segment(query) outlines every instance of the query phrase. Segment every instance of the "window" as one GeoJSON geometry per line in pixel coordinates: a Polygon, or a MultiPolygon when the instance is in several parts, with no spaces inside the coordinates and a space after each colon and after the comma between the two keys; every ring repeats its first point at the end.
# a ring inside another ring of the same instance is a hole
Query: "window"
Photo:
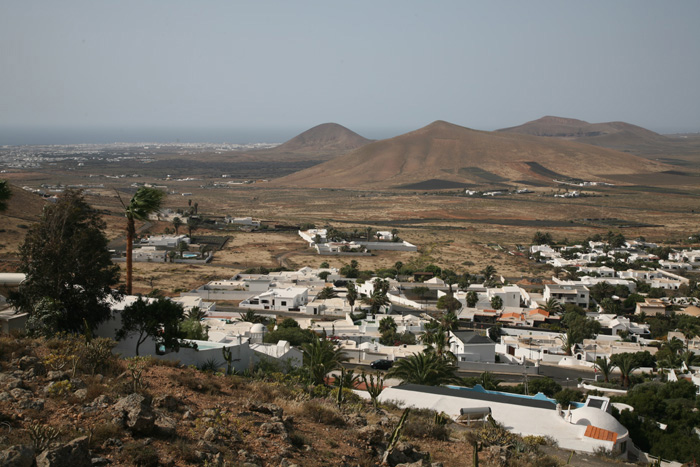
{"type": "Polygon", "coordinates": [[[286,306],[287,302],[286,304],[286,301],[281,301],[281,306],[286,306]]]}

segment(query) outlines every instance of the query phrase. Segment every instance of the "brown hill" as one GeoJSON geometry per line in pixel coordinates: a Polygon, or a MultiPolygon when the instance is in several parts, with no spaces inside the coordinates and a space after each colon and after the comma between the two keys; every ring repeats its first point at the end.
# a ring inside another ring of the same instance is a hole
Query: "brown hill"
{"type": "Polygon", "coordinates": [[[496,130],[502,132],[524,134],[546,137],[559,138],[633,153],[646,156],[656,156],[660,154],[673,154],[686,152],[680,143],[657,133],[638,126],[623,122],[589,123],[581,120],[550,116],[546,116],[541,118],[518,126],[496,130]]]}
{"type": "Polygon", "coordinates": [[[421,129],[393,138],[372,143],[343,156],[274,181],[274,185],[289,186],[362,188],[390,188],[432,180],[475,184],[488,184],[527,180],[549,181],[553,178],[565,177],[604,181],[609,174],[632,174],[668,170],[668,166],[627,154],[603,148],[558,139],[504,132],[492,132],[478,131],[441,121],[437,121],[421,129]]]}
{"type": "Polygon", "coordinates": [[[304,132],[273,149],[271,152],[286,153],[325,153],[348,152],[370,143],[372,140],[367,139],[341,125],[334,123],[325,123],[314,127],[304,132]]]}

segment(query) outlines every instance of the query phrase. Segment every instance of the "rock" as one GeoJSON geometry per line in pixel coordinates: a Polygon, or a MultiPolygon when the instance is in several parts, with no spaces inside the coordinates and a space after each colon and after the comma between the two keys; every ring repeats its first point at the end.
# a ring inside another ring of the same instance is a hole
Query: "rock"
{"type": "Polygon", "coordinates": [[[71,386],[72,388],[77,389],[83,389],[87,387],[86,383],[81,379],[79,378],[71,378],[70,380],[71,386]]]}
{"type": "Polygon", "coordinates": [[[82,388],[84,389],[79,389],[74,392],[73,394],[78,400],[83,401],[87,398],[87,389],[82,388]]]}
{"type": "Polygon", "coordinates": [[[150,434],[154,429],[156,417],[150,405],[146,403],[146,399],[140,394],[134,393],[119,400],[113,407],[115,411],[121,414],[127,428],[135,434],[146,435],[150,434]]]}
{"type": "Polygon", "coordinates": [[[118,438],[108,438],[108,439],[104,441],[102,445],[102,449],[106,449],[114,447],[121,449],[123,446],[123,442],[118,438]]]}
{"type": "Polygon", "coordinates": [[[429,454],[414,450],[414,446],[409,443],[399,442],[391,452],[385,453],[384,460],[391,466],[396,466],[400,464],[410,464],[429,459],[429,454]]]}
{"type": "Polygon", "coordinates": [[[286,458],[282,458],[280,462],[279,467],[299,467],[298,464],[292,463],[287,459],[286,458]]]}
{"type": "Polygon", "coordinates": [[[107,465],[111,463],[112,462],[111,460],[104,457],[92,457],[91,462],[93,467],[102,467],[107,465]]]}
{"type": "Polygon", "coordinates": [[[219,448],[210,442],[205,440],[201,440],[197,443],[197,447],[199,451],[211,454],[216,454],[220,452],[219,448]]]}
{"type": "Polygon", "coordinates": [[[7,467],[32,467],[34,463],[35,451],[31,445],[16,445],[0,452],[0,465],[7,467]]]}
{"type": "Polygon", "coordinates": [[[192,420],[195,418],[191,412],[189,410],[185,412],[182,417],[183,420],[192,420]]]}
{"type": "Polygon", "coordinates": [[[93,401],[90,405],[94,407],[104,408],[108,406],[108,405],[112,403],[112,401],[110,397],[106,395],[100,395],[94,400],[93,401]]]}
{"type": "Polygon", "coordinates": [[[276,416],[281,418],[283,415],[283,409],[275,404],[258,404],[251,402],[246,405],[246,409],[252,412],[254,412],[276,416]]]}
{"type": "Polygon", "coordinates": [[[31,356],[23,356],[18,360],[17,365],[22,371],[27,370],[30,368],[34,368],[38,370],[41,369],[43,373],[44,367],[39,358],[31,356]]]}
{"type": "Polygon", "coordinates": [[[367,445],[372,446],[378,446],[383,445],[385,438],[385,433],[379,426],[375,425],[368,425],[357,430],[357,438],[363,442],[367,445]]]}
{"type": "Polygon", "coordinates": [[[20,408],[22,409],[43,410],[45,405],[45,399],[26,399],[20,402],[20,408]]]}
{"type": "Polygon", "coordinates": [[[358,427],[362,427],[367,425],[367,421],[365,417],[359,414],[351,414],[346,417],[346,421],[348,425],[358,427]]]}
{"type": "Polygon", "coordinates": [[[205,432],[202,438],[206,441],[214,441],[218,438],[219,434],[219,432],[216,428],[212,427],[209,427],[205,432]]]}
{"type": "Polygon", "coordinates": [[[15,388],[9,391],[11,396],[15,399],[19,401],[20,400],[28,399],[32,397],[33,397],[33,393],[31,391],[19,388],[15,388]]]}
{"type": "Polygon", "coordinates": [[[166,416],[162,414],[157,414],[155,421],[155,425],[156,433],[161,436],[166,437],[173,437],[176,433],[177,423],[175,419],[171,417],[166,416]]]}
{"type": "Polygon", "coordinates": [[[36,458],[36,463],[37,467],[91,467],[92,463],[88,446],[88,436],[77,438],[62,446],[55,448],[51,448],[44,451],[36,458]]]}
{"type": "Polygon", "coordinates": [[[270,423],[263,423],[260,427],[264,434],[282,434],[287,432],[285,425],[281,422],[272,422],[270,423]]]}
{"type": "Polygon", "coordinates": [[[19,388],[24,388],[23,382],[20,378],[4,373],[0,373],[0,387],[1,387],[8,391],[12,389],[19,388]]]}
{"type": "Polygon", "coordinates": [[[159,396],[154,399],[153,403],[154,407],[163,408],[169,411],[174,411],[178,409],[180,402],[174,397],[170,395],[166,395],[162,396],[159,396]]]}
{"type": "Polygon", "coordinates": [[[14,399],[10,393],[5,391],[4,392],[0,392],[0,402],[9,402],[14,400],[14,399]]]}
{"type": "Polygon", "coordinates": [[[51,381],[69,380],[69,373],[66,371],[48,371],[47,375],[47,379],[51,381]]]}

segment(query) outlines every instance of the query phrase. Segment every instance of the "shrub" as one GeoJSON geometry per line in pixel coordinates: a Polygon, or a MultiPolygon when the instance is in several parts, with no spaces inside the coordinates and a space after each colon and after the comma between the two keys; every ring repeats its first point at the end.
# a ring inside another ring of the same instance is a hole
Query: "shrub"
{"type": "Polygon", "coordinates": [[[339,410],[326,404],[322,401],[317,399],[312,399],[303,403],[300,409],[300,415],[301,415],[317,423],[321,423],[334,426],[345,426],[346,422],[339,410]]]}
{"type": "Polygon", "coordinates": [[[97,425],[92,429],[90,437],[90,446],[100,446],[107,440],[111,438],[120,438],[123,433],[123,429],[119,426],[111,422],[108,422],[97,425]]]}
{"type": "Polygon", "coordinates": [[[142,443],[129,443],[123,447],[121,458],[130,465],[134,465],[140,467],[157,467],[159,464],[159,457],[157,452],[150,446],[146,446],[142,443]]]}
{"type": "Polygon", "coordinates": [[[307,445],[310,446],[311,444],[309,440],[302,434],[296,431],[289,432],[289,440],[293,447],[300,449],[307,445]]]}
{"type": "Polygon", "coordinates": [[[66,396],[72,393],[73,389],[71,382],[67,380],[59,381],[54,383],[49,387],[48,392],[49,397],[59,397],[66,396]]]}
{"type": "Polygon", "coordinates": [[[221,389],[220,385],[210,377],[194,370],[189,370],[176,373],[172,378],[181,385],[197,392],[211,394],[211,395],[219,393],[221,389]]]}

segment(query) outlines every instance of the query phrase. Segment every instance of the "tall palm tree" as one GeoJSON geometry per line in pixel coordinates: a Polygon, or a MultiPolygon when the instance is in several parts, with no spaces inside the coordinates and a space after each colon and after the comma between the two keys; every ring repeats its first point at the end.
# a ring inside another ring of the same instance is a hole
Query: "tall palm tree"
{"type": "Polygon", "coordinates": [[[325,378],[328,373],[340,367],[342,363],[348,360],[347,356],[342,355],[342,349],[336,346],[336,344],[331,340],[315,337],[312,341],[302,345],[303,363],[309,374],[309,378],[313,384],[325,384],[325,378]]]}
{"type": "Polygon", "coordinates": [[[132,294],[133,248],[133,241],[136,233],[135,224],[136,220],[142,221],[147,219],[149,215],[159,210],[166,195],[164,191],[148,187],[140,187],[131,199],[128,205],[124,204],[120,197],[120,201],[124,209],[127,220],[126,271],[126,294],[132,294]]]}
{"type": "Polygon", "coordinates": [[[359,296],[357,289],[355,286],[354,282],[350,281],[346,285],[347,291],[346,298],[348,303],[351,307],[351,314],[354,310],[354,305],[359,296]]]}
{"type": "Polygon", "coordinates": [[[440,331],[440,326],[436,321],[431,321],[426,323],[424,327],[424,333],[419,337],[423,345],[432,346],[435,342],[436,338],[436,334],[440,331]]]}
{"type": "Polygon", "coordinates": [[[378,329],[381,334],[386,333],[384,332],[391,331],[396,332],[397,325],[393,317],[387,316],[380,320],[378,329]]]}
{"type": "Polygon", "coordinates": [[[415,353],[408,357],[397,361],[387,374],[389,378],[397,378],[403,381],[404,383],[434,386],[458,382],[459,378],[456,375],[456,365],[452,362],[439,356],[434,352],[424,352],[422,353],[415,353]]]}
{"type": "Polygon", "coordinates": [[[497,272],[495,267],[491,265],[487,265],[481,272],[484,276],[486,281],[487,281],[491,280],[496,273],[497,272]]]}
{"type": "Polygon", "coordinates": [[[595,368],[603,374],[605,383],[609,383],[609,377],[612,373],[616,366],[613,362],[606,357],[597,357],[595,364],[595,368]]]}
{"type": "Polygon", "coordinates": [[[477,292],[472,290],[472,291],[467,292],[466,298],[467,306],[467,307],[471,308],[475,307],[478,301],[478,296],[477,292]]]}
{"type": "Polygon", "coordinates": [[[636,359],[634,353],[626,353],[616,354],[611,357],[611,361],[617,366],[620,372],[623,385],[628,388],[630,385],[630,376],[632,372],[640,366],[636,359]]]}
{"type": "Polygon", "coordinates": [[[454,312],[450,311],[441,316],[440,325],[445,331],[455,331],[458,327],[458,318],[454,312]]]}
{"type": "Polygon", "coordinates": [[[183,224],[183,223],[180,217],[175,217],[174,219],[173,217],[172,223],[175,229],[176,235],[179,235],[179,229],[183,224]]]}
{"type": "Polygon", "coordinates": [[[0,212],[7,210],[7,205],[6,201],[9,200],[12,194],[7,180],[0,180],[0,212]]]}

